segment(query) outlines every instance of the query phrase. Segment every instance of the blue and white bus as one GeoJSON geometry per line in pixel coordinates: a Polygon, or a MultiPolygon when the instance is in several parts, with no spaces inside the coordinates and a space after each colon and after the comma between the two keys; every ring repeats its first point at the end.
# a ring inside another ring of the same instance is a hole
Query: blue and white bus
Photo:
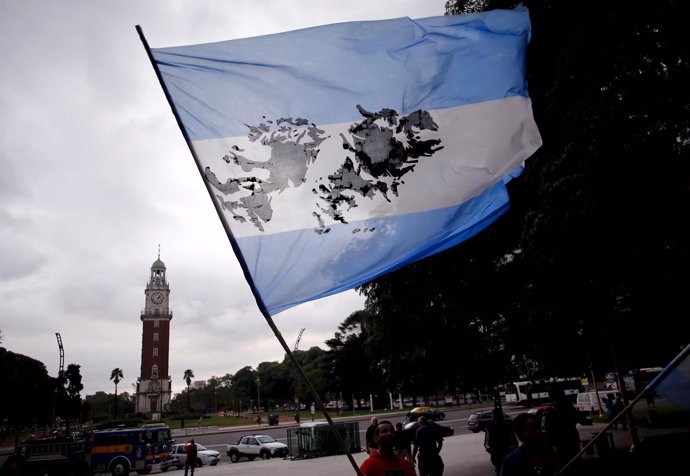
{"type": "Polygon", "coordinates": [[[570,378],[553,378],[538,380],[530,380],[516,381],[505,385],[505,402],[515,404],[526,406],[532,406],[545,403],[549,401],[549,392],[557,389],[562,390],[565,395],[570,397],[575,403],[576,395],[584,388],[582,381],[579,377],[574,377],[570,378]]]}
{"type": "Polygon", "coordinates": [[[159,463],[167,458],[174,444],[169,427],[164,425],[155,425],[136,428],[121,428],[91,432],[86,439],[75,439],[67,437],[60,437],[26,440],[16,446],[14,454],[0,469],[11,472],[14,468],[18,474],[73,474],[79,476],[86,476],[97,473],[110,473],[114,476],[128,476],[133,470],[140,474],[147,474],[151,472],[153,464],[159,463]]]}
{"type": "Polygon", "coordinates": [[[114,475],[127,475],[132,469],[140,474],[150,473],[152,464],[158,463],[167,457],[174,443],[171,434],[170,428],[164,425],[158,426],[145,426],[141,428],[102,430],[93,433],[91,444],[91,469],[95,472],[108,472],[114,475]]]}

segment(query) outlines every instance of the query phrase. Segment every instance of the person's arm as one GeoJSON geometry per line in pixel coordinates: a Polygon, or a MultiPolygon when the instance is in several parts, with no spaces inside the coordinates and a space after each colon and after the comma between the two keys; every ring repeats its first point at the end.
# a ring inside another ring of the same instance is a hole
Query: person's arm
{"type": "Polygon", "coordinates": [[[369,473],[370,469],[370,464],[369,459],[366,459],[360,466],[360,470],[363,475],[367,476],[371,473],[369,473]]]}
{"type": "Polygon", "coordinates": [[[418,446],[416,442],[416,440],[413,445],[412,458],[412,463],[415,464],[416,464],[416,457],[418,450],[418,446]]]}

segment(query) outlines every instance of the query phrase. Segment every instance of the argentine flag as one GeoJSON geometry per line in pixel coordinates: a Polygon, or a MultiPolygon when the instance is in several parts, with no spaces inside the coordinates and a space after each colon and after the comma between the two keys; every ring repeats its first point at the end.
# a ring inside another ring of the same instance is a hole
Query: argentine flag
{"type": "Polygon", "coordinates": [[[686,411],[690,411],[690,357],[690,344],[684,348],[664,370],[648,385],[647,389],[656,389],[656,392],[668,401],[680,408],[686,411]]]}
{"type": "Polygon", "coordinates": [[[151,59],[262,312],[272,315],[304,302],[354,288],[381,275],[455,245],[483,230],[509,208],[505,183],[520,172],[523,162],[542,145],[525,81],[525,55],[530,36],[529,11],[520,7],[469,15],[340,23],[265,36],[207,44],[150,49],[151,59]]]}

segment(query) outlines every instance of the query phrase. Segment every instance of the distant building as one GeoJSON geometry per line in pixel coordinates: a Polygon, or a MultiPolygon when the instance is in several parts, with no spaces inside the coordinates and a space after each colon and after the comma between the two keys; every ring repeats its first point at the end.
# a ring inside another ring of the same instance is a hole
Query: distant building
{"type": "Polygon", "coordinates": [[[207,383],[206,381],[194,381],[191,386],[194,389],[200,390],[206,387],[207,383]]]}
{"type": "Polygon", "coordinates": [[[143,328],[142,335],[141,373],[137,381],[136,389],[135,412],[144,414],[154,420],[159,420],[164,412],[169,408],[172,396],[171,385],[171,378],[169,374],[169,354],[170,322],[173,316],[172,312],[169,307],[169,298],[170,290],[166,278],[166,266],[160,259],[160,250],[157,258],[151,267],[150,279],[145,288],[145,307],[140,316],[143,328]]]}

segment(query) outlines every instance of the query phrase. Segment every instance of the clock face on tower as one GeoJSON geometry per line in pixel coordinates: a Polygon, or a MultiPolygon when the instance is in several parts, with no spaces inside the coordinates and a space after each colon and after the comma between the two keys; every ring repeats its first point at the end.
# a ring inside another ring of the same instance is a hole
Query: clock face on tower
{"type": "Polygon", "coordinates": [[[164,298],[163,294],[159,292],[156,292],[151,295],[151,301],[155,304],[160,304],[163,302],[164,298]]]}

